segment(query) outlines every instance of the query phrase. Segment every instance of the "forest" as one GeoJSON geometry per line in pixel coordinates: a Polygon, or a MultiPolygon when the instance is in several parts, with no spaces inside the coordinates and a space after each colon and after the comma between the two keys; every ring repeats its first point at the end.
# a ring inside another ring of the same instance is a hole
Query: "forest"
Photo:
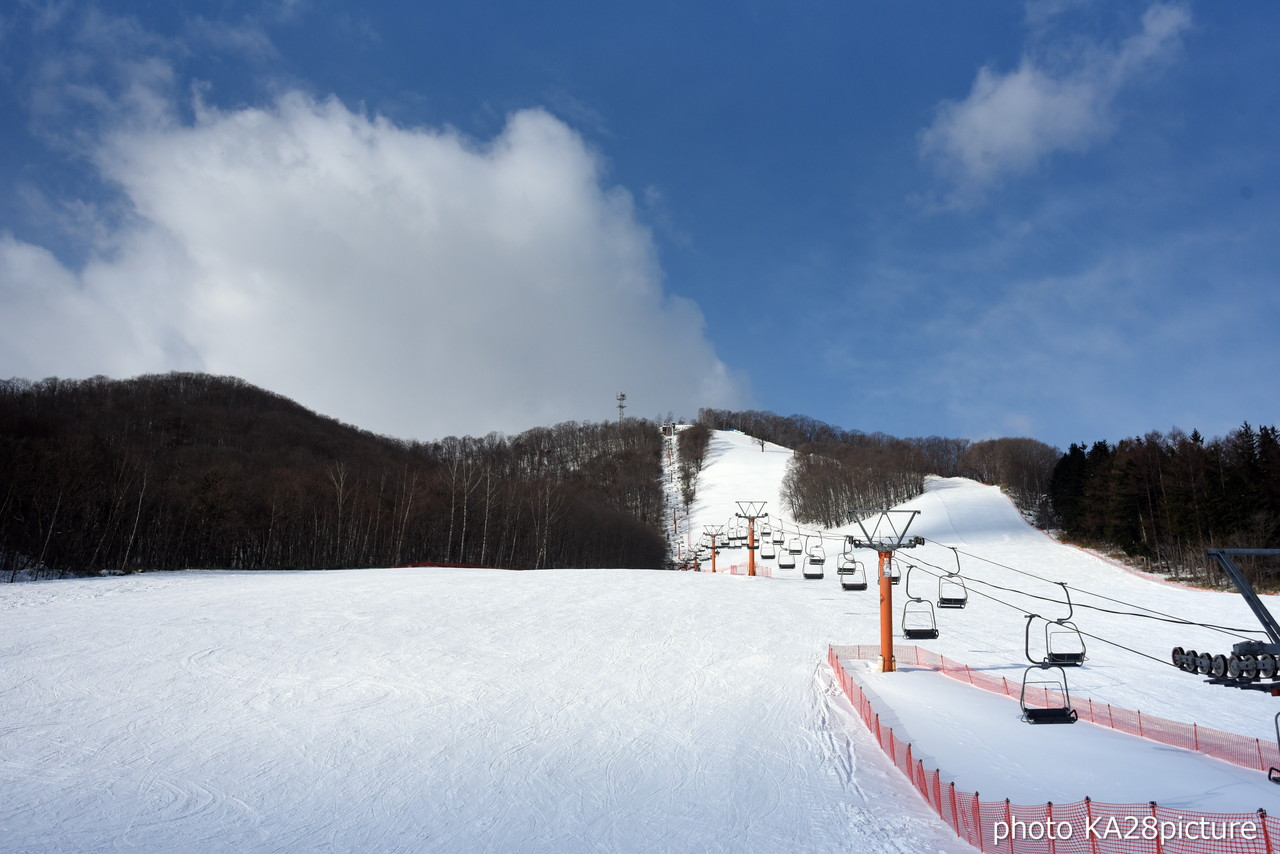
{"type": "Polygon", "coordinates": [[[653,423],[636,419],[596,424],[570,422],[520,433],[416,443],[379,436],[310,412],[291,400],[234,378],[184,372],[125,379],[0,381],[0,579],[32,568],[50,576],[211,567],[241,569],[384,566],[417,563],[452,563],[525,569],[576,566],[661,567],[665,564],[660,429],[653,423]]]}
{"type": "MultiPolygon", "coordinates": [[[[591,566],[666,568],[661,428],[654,421],[567,422],[510,436],[452,437],[428,443],[389,439],[311,412],[293,401],[235,378],[171,372],[127,380],[0,380],[0,579],[196,568],[269,569],[455,564],[525,569],[591,566]]],[[[805,416],[703,409],[694,425],[678,432],[678,495],[687,506],[693,502],[712,430],[735,430],[794,450],[781,488],[788,512],[796,522],[832,528],[921,494],[926,475],[963,476],[1001,486],[1033,523],[1084,545],[1120,551],[1154,570],[1210,580],[1203,551],[1210,547],[1280,548],[1280,435],[1275,427],[1244,424],[1223,439],[1177,431],[1059,450],[1033,439],[902,438],[835,427],[805,416]]],[[[1257,560],[1244,562],[1255,578],[1261,570],[1257,560]]]]}
{"type": "MultiPolygon", "coordinates": [[[[1280,548],[1280,437],[1275,426],[1253,427],[1247,422],[1224,437],[1207,440],[1196,431],[1153,432],[1116,443],[1073,444],[1057,463],[1050,482],[1052,506],[1065,537],[1085,545],[1112,546],[1141,561],[1152,570],[1210,580],[1205,555],[1206,548],[1280,548]]],[[[1259,560],[1240,560],[1257,575],[1263,565],[1259,560]]]]}

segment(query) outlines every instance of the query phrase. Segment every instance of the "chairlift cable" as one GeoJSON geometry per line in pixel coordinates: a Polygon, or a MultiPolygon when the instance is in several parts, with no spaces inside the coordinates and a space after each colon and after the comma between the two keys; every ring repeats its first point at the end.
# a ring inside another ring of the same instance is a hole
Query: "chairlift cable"
{"type": "MultiPolygon", "coordinates": [[[[1241,634],[1266,634],[1262,630],[1237,627],[1227,627],[1190,620],[1147,607],[1140,604],[1118,599],[1070,585],[1065,585],[1072,591],[1135,608],[1149,613],[1123,612],[1081,602],[1074,602],[1074,606],[1117,615],[1139,617],[1177,624],[1199,627],[1245,639],[1250,639],[1241,634]]],[[[954,550],[968,557],[1051,584],[1061,584],[1028,571],[1009,566],[981,556],[961,551],[952,546],[927,538],[928,542],[954,550]]],[[[1045,599],[1047,601],[1061,601],[1007,588],[1000,588],[1033,598],[1045,599]]],[[[996,587],[1000,586],[969,576],[961,576],[970,580],[996,587]]],[[[935,565],[929,564],[935,568],[945,571],[935,565]]]]}
{"type": "MultiPolygon", "coordinates": [[[[1076,630],[1082,635],[1168,666],[1178,667],[1171,660],[1154,656],[1137,650],[1115,641],[1081,630],[1077,626],[1076,630]]],[[[971,592],[1003,605],[1026,616],[1032,616],[1032,612],[1027,611],[980,590],[975,590],[971,592]]]]}

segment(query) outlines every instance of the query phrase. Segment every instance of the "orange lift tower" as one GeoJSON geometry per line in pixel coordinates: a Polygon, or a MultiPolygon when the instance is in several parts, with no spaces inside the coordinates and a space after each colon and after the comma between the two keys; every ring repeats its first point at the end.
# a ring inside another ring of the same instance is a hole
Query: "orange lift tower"
{"type": "Polygon", "coordinates": [[[716,538],[722,535],[724,526],[716,526],[704,525],[705,536],[710,539],[711,571],[714,575],[716,571],[716,557],[718,553],[718,548],[716,542],[716,538]]]}
{"type": "Polygon", "coordinates": [[[735,514],[738,518],[746,518],[748,526],[747,531],[748,540],[747,544],[748,554],[748,576],[755,576],[755,552],[757,548],[755,541],[755,520],[762,518],[767,518],[768,514],[762,512],[765,502],[753,502],[737,501],[739,512],[735,514]]]}
{"type": "Polygon", "coordinates": [[[876,550],[879,556],[880,624],[881,652],[879,666],[880,672],[892,672],[897,669],[893,649],[892,569],[893,552],[902,548],[911,548],[924,543],[923,537],[906,538],[907,529],[920,510],[890,510],[860,511],[857,515],[857,522],[862,531],[862,537],[847,536],[847,541],[852,548],[868,548],[876,550]],[[866,524],[874,518],[874,523],[869,530],[866,524]]]}

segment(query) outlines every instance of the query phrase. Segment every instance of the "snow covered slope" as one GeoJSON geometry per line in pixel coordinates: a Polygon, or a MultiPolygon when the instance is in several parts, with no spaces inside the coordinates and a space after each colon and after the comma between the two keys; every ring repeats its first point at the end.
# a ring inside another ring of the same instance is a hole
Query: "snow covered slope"
{"type": "MultiPolygon", "coordinates": [[[[518,573],[486,570],[388,569],[303,573],[194,572],[0,586],[0,852],[85,851],[539,851],[966,852],[887,761],[833,684],[824,660],[828,644],[876,641],[876,595],[842,591],[832,571],[822,581],[604,569],[518,573]]],[[[1250,615],[1236,596],[1186,591],[1139,578],[1027,528],[997,489],[951,480],[933,482],[911,531],[1013,567],[1195,618],[1249,627],[1250,615]]],[[[1202,724],[1266,736],[1273,710],[1268,698],[1208,686],[1161,663],[1091,640],[1088,665],[1072,673],[1072,692],[1202,724]]],[[[1027,799],[1047,798],[1060,779],[1037,789],[1038,757],[983,733],[984,702],[935,695],[926,678],[906,678],[877,690],[914,700],[926,716],[902,720],[947,772],[963,781],[966,763],[1030,769],[1027,799]],[[954,754],[961,722],[978,745],[954,754]]],[[[694,525],[724,522],[740,499],[774,502],[788,453],[735,434],[716,434],[693,514],[694,525]]],[[[1023,617],[975,593],[968,609],[939,614],[940,639],[922,644],[964,662],[1021,675],[1023,617]]],[[[1213,632],[1080,609],[1080,627],[1163,659],[1172,644],[1225,650],[1231,639],[1213,632]]],[[[1053,597],[1057,586],[963,557],[967,574],[1053,597]]],[[[946,567],[951,549],[931,544],[916,550],[920,558],[946,567]]],[[[1054,605],[992,589],[1000,599],[1050,609],[1054,605]]],[[[1111,748],[1117,763],[1141,763],[1122,748],[1111,748]]]]}
{"type": "Polygon", "coordinates": [[[5,711],[0,736],[0,851],[546,851],[962,851],[879,752],[831,684],[822,656],[846,606],[837,591],[724,576],[621,570],[510,572],[483,570],[419,569],[263,574],[199,572],[0,587],[0,689],[5,711]],[[893,799],[893,811],[870,804],[869,794],[893,799]]]}
{"type": "MultiPolygon", "coordinates": [[[[1084,633],[1089,665],[1069,673],[1071,691],[1103,702],[1267,739],[1275,738],[1273,719],[1280,702],[1264,694],[1210,686],[1172,666],[1169,653],[1174,646],[1222,653],[1243,636],[1262,637],[1257,622],[1240,595],[1233,593],[1194,590],[1144,577],[1088,552],[1062,544],[1029,525],[1000,489],[960,478],[928,478],[925,493],[897,509],[919,511],[908,532],[926,538],[926,545],[898,552],[900,567],[916,562],[922,569],[910,578],[913,595],[937,599],[939,574],[957,567],[955,546],[962,574],[985,583],[969,583],[969,606],[962,610],[936,610],[939,639],[914,643],[971,666],[988,668],[1020,679],[1024,666],[1026,611],[1054,620],[1067,616],[1060,580],[1071,585],[1075,622],[1084,633]],[[1237,635],[1150,618],[1161,615],[1253,631],[1251,635],[1237,635]],[[1140,611],[1155,611],[1147,617],[1133,616],[1140,611]]],[[[774,486],[783,473],[791,451],[768,444],[763,455],[755,441],[738,433],[715,433],[690,527],[724,523],[735,512],[737,499],[766,499],[775,524],[787,515],[774,486]]],[[[845,594],[850,620],[838,629],[839,643],[878,643],[878,598],[874,592],[845,594]]],[[[862,533],[855,524],[823,535],[828,558],[825,580],[804,582],[840,592],[833,561],[843,545],[843,535],[862,533]]],[[[759,564],[773,567],[773,581],[800,580],[799,569],[789,572],[758,558],[759,564]]],[[[870,568],[874,587],[875,552],[858,550],[857,557],[870,568]]],[[[719,563],[746,562],[745,551],[722,553],[719,563]]],[[[907,593],[901,584],[894,588],[898,618],[907,593]]],[[[1264,597],[1274,613],[1280,613],[1280,597],[1264,597]]],[[[1043,630],[1038,627],[1033,639],[1043,650],[1043,630]]]]}

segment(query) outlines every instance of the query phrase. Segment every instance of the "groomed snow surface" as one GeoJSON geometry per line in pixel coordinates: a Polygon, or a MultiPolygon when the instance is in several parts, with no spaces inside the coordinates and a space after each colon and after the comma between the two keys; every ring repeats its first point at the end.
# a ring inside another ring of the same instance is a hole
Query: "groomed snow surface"
{"type": "MultiPolygon", "coordinates": [[[[279,573],[195,572],[11,585],[0,590],[0,852],[536,851],[971,852],[932,813],[875,744],[835,684],[825,661],[827,645],[877,642],[876,592],[842,592],[832,565],[821,582],[778,571],[775,578],[603,569],[518,573],[488,570],[398,569],[279,573]]],[[[1158,801],[1186,810],[1280,811],[1280,793],[1261,774],[1084,724],[1032,727],[1018,721],[1018,704],[928,672],[877,674],[847,662],[943,779],[990,799],[1158,801]]],[[[1150,608],[1228,626],[1256,625],[1239,596],[1187,590],[1134,575],[1028,528],[998,490],[961,480],[936,480],[910,507],[921,510],[910,531],[999,563],[1150,608]]],[[[1172,645],[1226,652],[1235,638],[1208,630],[1077,608],[1080,628],[1154,657],[1089,640],[1087,666],[1069,671],[1073,695],[1268,739],[1278,703],[1270,697],[1212,686],[1163,663],[1172,645]]],[[[692,530],[727,521],[737,500],[763,500],[778,514],[777,487],[789,452],[733,433],[716,433],[691,516],[692,530]]],[[[974,584],[967,609],[938,613],[940,639],[916,643],[961,662],[1020,679],[1024,619],[1017,610],[980,597],[974,584]]],[[[1060,587],[962,556],[965,574],[1025,592],[987,591],[1008,603],[1060,617],[1056,604],[1025,596],[1060,597],[1060,587]]],[[[911,552],[935,565],[955,564],[950,549],[932,543],[911,552]]]]}

